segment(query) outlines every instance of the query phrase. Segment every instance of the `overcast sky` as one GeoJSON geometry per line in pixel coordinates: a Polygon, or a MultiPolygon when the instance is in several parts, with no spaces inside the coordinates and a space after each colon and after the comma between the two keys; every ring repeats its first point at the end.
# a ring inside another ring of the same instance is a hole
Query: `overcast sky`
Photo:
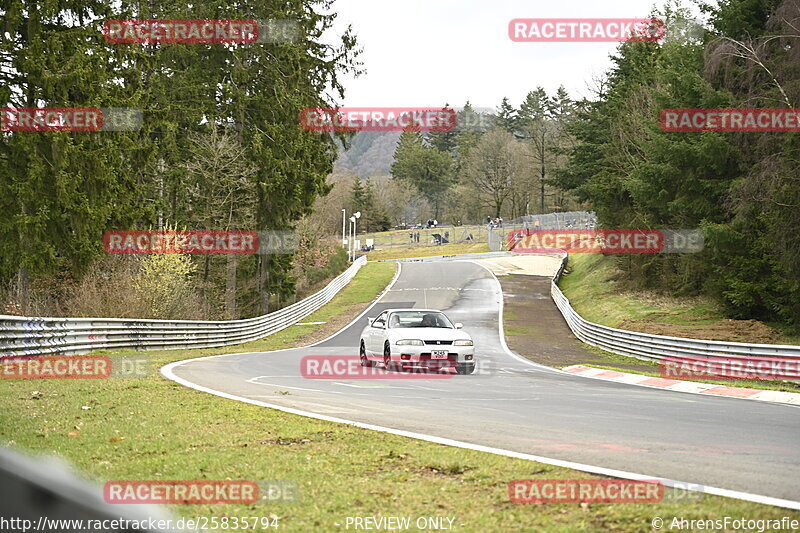
{"type": "Polygon", "coordinates": [[[475,107],[496,108],[505,95],[517,107],[528,92],[541,85],[551,94],[562,83],[574,98],[591,96],[592,80],[610,67],[609,55],[616,49],[617,43],[513,43],[508,36],[508,22],[515,18],[647,18],[655,5],[662,7],[664,0],[336,0],[332,8],[339,13],[336,26],[352,24],[364,52],[361,57],[368,72],[357,79],[345,79],[346,93],[345,101],[337,103],[350,107],[373,106],[387,107],[452,105],[460,108],[468,99],[475,107]]]}

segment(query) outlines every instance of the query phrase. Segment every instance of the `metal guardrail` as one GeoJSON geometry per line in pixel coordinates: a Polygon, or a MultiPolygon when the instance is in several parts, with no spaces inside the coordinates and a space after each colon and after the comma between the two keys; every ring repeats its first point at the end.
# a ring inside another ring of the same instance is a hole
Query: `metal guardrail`
{"type": "MultiPolygon", "coordinates": [[[[764,361],[764,358],[783,358],[800,359],[800,346],[790,345],[755,344],[684,338],[650,334],[618,329],[590,322],[581,317],[572,307],[569,301],[558,287],[557,283],[567,264],[568,258],[564,253],[561,266],[551,282],[551,296],[575,336],[583,342],[617,354],[648,360],[660,360],[670,358],[677,358],[683,361],[709,361],[709,358],[724,358],[728,360],[739,360],[743,363],[764,361]]],[[[710,367],[716,366],[711,362],[710,367]]]]}
{"type": "Polygon", "coordinates": [[[596,228],[598,224],[598,219],[595,212],[577,211],[560,213],[562,212],[534,215],[525,215],[517,218],[504,225],[515,227],[515,229],[521,228],[532,229],[589,229],[596,228]]]}
{"type": "Polygon", "coordinates": [[[597,227],[598,221],[596,216],[593,212],[578,211],[574,212],[555,213],[538,215],[526,215],[504,223],[501,226],[490,226],[487,240],[490,250],[497,251],[508,248],[509,236],[514,232],[522,230],[554,230],[593,229],[597,227]]]}
{"type": "Polygon", "coordinates": [[[0,315],[0,358],[39,355],[78,355],[101,349],[112,350],[124,349],[145,350],[199,348],[209,348],[231,345],[259,339],[286,328],[318,309],[333,298],[353,277],[366,262],[366,257],[359,257],[351,266],[320,291],[298,302],[274,312],[254,318],[228,321],[209,321],[99,318],[37,318],[0,315]]]}

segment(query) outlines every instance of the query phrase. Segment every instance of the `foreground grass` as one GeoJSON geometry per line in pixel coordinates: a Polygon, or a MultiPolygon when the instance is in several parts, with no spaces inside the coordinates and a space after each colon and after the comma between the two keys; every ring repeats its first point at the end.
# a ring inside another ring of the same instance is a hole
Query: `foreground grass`
{"type": "Polygon", "coordinates": [[[368,260],[373,261],[419,257],[428,257],[446,255],[450,255],[487,252],[491,251],[486,242],[478,243],[456,243],[433,246],[429,245],[425,246],[396,248],[391,249],[377,250],[367,253],[368,260]]]}
{"type": "MultiPolygon", "coordinates": [[[[218,479],[287,480],[298,484],[301,495],[296,503],[267,505],[196,505],[172,506],[178,514],[189,517],[277,516],[283,531],[341,531],[348,516],[411,516],[455,517],[454,531],[647,531],[655,515],[669,521],[674,516],[699,519],[738,516],[757,518],[800,517],[800,513],[707,495],[699,501],[646,504],[516,504],[508,501],[507,483],[514,479],[587,478],[593,477],[576,471],[434,444],[312,419],[228,400],[179,386],[155,373],[144,379],[1,381],[0,439],[17,449],[56,454],[75,464],[95,482],[129,479],[218,479]]],[[[303,322],[325,321],[338,312],[373,299],[392,277],[396,265],[370,262],[332,302],[303,322]]],[[[154,369],[170,362],[206,354],[255,351],[289,347],[315,326],[294,326],[258,342],[214,350],[147,352],[154,369]]]]}

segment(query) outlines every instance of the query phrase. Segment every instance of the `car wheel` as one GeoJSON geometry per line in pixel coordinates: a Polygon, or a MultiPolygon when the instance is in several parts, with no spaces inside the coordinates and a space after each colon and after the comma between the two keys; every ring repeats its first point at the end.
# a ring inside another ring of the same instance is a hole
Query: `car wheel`
{"type": "Polygon", "coordinates": [[[363,367],[369,367],[373,366],[371,361],[367,358],[364,342],[362,341],[360,345],[360,351],[359,355],[362,368],[363,367]]]}
{"type": "Polygon", "coordinates": [[[384,352],[384,363],[386,370],[394,370],[394,365],[391,361],[390,348],[390,344],[389,346],[388,341],[385,345],[384,352]]]}
{"type": "Polygon", "coordinates": [[[475,363],[464,363],[462,364],[457,364],[456,369],[457,373],[463,375],[472,374],[475,369],[475,363]]]}

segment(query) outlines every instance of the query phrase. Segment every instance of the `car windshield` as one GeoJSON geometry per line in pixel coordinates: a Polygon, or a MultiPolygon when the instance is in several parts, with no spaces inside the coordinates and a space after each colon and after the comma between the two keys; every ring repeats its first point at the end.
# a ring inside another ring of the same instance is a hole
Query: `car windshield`
{"type": "Polygon", "coordinates": [[[389,321],[389,328],[409,328],[420,327],[443,328],[453,329],[455,327],[444,314],[440,312],[416,311],[403,311],[390,314],[389,321]]]}

